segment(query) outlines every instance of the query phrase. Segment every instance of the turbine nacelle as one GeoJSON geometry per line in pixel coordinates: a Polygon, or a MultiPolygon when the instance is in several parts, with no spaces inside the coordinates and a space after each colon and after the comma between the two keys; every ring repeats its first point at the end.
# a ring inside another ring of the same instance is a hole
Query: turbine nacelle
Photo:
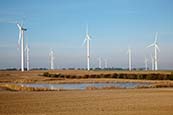
{"type": "Polygon", "coordinates": [[[22,35],[22,31],[27,31],[27,29],[23,27],[18,23],[17,22],[17,26],[19,30],[19,34],[18,45],[20,44],[21,39],[22,35]]]}

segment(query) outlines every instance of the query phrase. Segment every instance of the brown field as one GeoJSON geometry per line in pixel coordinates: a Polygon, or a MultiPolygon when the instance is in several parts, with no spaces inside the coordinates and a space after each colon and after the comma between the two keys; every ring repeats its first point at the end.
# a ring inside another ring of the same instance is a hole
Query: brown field
{"type": "MultiPolygon", "coordinates": [[[[173,88],[167,88],[131,89],[107,88],[98,89],[93,88],[89,88],[83,91],[78,90],[68,91],[63,90],[55,91],[47,91],[47,89],[35,89],[31,88],[17,87],[12,85],[6,84],[0,84],[0,115],[63,115],[99,115],[173,115],[173,88]],[[14,89],[19,89],[18,91],[10,90],[1,87],[2,86],[7,86],[6,88],[16,87],[14,89]]],[[[148,82],[162,86],[172,85],[173,81],[167,80],[143,80],[121,79],[102,78],[86,79],[64,79],[44,77],[40,75],[47,71],[32,71],[28,72],[10,71],[0,71],[0,83],[6,83],[11,82],[16,83],[20,82],[21,83],[81,83],[104,82],[148,82]]],[[[75,75],[95,74],[118,73],[140,73],[143,71],[134,71],[130,72],[124,71],[92,71],[88,72],[86,71],[72,70],[58,70],[54,71],[48,71],[50,73],[57,73],[75,75]]],[[[159,71],[155,73],[171,74],[171,72],[159,71]]],[[[143,73],[154,73],[150,71],[145,72],[143,73]]]]}
{"type": "Polygon", "coordinates": [[[71,115],[127,115],[173,115],[173,88],[166,88],[158,89],[160,88],[154,89],[126,89],[104,90],[96,90],[74,91],[58,91],[36,92],[18,92],[4,91],[0,91],[0,115],[71,115]]]}

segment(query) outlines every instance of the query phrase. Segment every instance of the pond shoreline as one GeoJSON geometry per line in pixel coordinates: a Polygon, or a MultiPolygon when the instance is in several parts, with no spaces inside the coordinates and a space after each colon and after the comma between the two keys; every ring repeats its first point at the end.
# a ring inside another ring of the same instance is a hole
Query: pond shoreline
{"type": "MultiPolygon", "coordinates": [[[[23,72],[17,71],[0,71],[0,83],[22,83],[45,84],[74,84],[95,83],[149,83],[153,85],[153,87],[157,88],[164,87],[173,87],[173,80],[153,80],[135,79],[129,79],[111,78],[65,78],[47,77],[43,76],[43,73],[48,71],[32,71],[26,72],[28,71],[23,72]]],[[[59,73],[62,75],[70,75],[74,76],[74,75],[78,76],[91,75],[100,75],[104,74],[106,75],[116,73],[120,73],[126,74],[124,73],[131,74],[148,74],[153,73],[158,74],[170,74],[170,72],[164,71],[153,72],[149,71],[134,71],[130,72],[126,71],[92,71],[76,70],[55,70],[53,71],[49,71],[47,72],[54,74],[52,75],[59,73]]]]}

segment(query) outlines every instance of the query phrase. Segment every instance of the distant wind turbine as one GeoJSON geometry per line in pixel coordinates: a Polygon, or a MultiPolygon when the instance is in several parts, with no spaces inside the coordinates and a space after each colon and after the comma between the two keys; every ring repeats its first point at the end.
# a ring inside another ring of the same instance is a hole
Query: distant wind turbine
{"type": "Polygon", "coordinates": [[[90,43],[91,37],[88,32],[88,27],[87,25],[86,31],[86,35],[85,39],[83,43],[83,46],[86,42],[87,55],[87,69],[89,72],[90,68],[90,43]]]}
{"type": "Polygon", "coordinates": [[[131,48],[128,48],[128,62],[129,68],[128,68],[130,72],[132,69],[132,59],[131,52],[131,48]]]}
{"type": "Polygon", "coordinates": [[[102,67],[102,61],[100,56],[98,59],[99,65],[100,70],[102,67]]]}
{"type": "Polygon", "coordinates": [[[22,45],[20,46],[21,50],[21,71],[24,71],[24,31],[28,30],[27,29],[23,27],[23,26],[18,23],[17,22],[17,26],[19,30],[19,34],[18,45],[22,45]]]}
{"type": "Polygon", "coordinates": [[[148,70],[148,60],[145,56],[145,70],[148,70]]]}
{"type": "Polygon", "coordinates": [[[147,46],[147,48],[152,47],[154,47],[154,70],[158,70],[158,58],[157,51],[161,51],[160,50],[158,46],[157,41],[158,37],[157,39],[158,35],[158,33],[157,31],[155,35],[155,39],[154,43],[150,44],[152,45],[147,46]]]}
{"type": "Polygon", "coordinates": [[[51,50],[49,54],[50,64],[50,69],[53,70],[54,68],[54,53],[52,49],[51,50]]]}
{"type": "Polygon", "coordinates": [[[30,58],[29,54],[30,50],[28,44],[26,44],[25,50],[26,54],[26,58],[27,66],[27,71],[31,70],[30,69],[29,67],[30,61],[29,63],[30,59],[28,58],[30,58]]]}
{"type": "Polygon", "coordinates": [[[108,66],[107,63],[107,59],[104,60],[105,64],[105,70],[108,66]]]}

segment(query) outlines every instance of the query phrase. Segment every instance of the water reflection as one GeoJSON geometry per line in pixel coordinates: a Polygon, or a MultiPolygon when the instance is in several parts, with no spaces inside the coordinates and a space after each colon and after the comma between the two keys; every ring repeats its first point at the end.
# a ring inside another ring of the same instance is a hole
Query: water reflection
{"type": "Polygon", "coordinates": [[[129,88],[144,87],[142,86],[147,87],[151,85],[150,83],[139,83],[127,82],[129,83],[125,82],[127,83],[121,82],[117,83],[90,83],[74,84],[22,84],[24,83],[18,85],[23,85],[27,87],[37,87],[41,88],[56,89],[80,89],[82,90],[87,88],[88,87],[94,87],[98,88],[107,87],[114,87],[125,88],[129,88]]]}

